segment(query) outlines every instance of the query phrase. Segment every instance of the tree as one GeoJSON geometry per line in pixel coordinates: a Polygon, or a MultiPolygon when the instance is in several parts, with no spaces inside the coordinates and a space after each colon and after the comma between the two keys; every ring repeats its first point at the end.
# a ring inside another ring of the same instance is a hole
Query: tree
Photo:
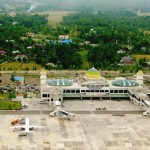
{"type": "Polygon", "coordinates": [[[16,98],[16,94],[14,89],[10,87],[8,90],[9,94],[9,98],[16,98]]]}
{"type": "Polygon", "coordinates": [[[83,64],[81,56],[77,53],[75,53],[72,58],[71,64],[72,68],[71,66],[72,69],[77,69],[81,68],[82,62],[83,64]]]}
{"type": "Polygon", "coordinates": [[[80,55],[76,52],[76,45],[70,44],[68,45],[59,45],[56,50],[56,54],[58,58],[59,63],[62,65],[63,69],[69,69],[69,68],[73,69],[80,68],[82,64],[82,60],[80,55]]]}
{"type": "Polygon", "coordinates": [[[105,69],[109,67],[113,66],[113,64],[118,64],[115,62],[118,62],[119,58],[118,58],[119,56],[116,51],[117,47],[115,44],[109,43],[107,45],[103,43],[101,45],[94,48],[91,48],[88,53],[88,59],[96,68],[105,69]]]}
{"type": "Polygon", "coordinates": [[[12,83],[15,82],[14,74],[11,74],[11,78],[10,79],[12,83]]]}
{"type": "Polygon", "coordinates": [[[25,92],[23,97],[26,98],[27,98],[27,92],[25,92]]]}
{"type": "Polygon", "coordinates": [[[139,63],[141,66],[146,66],[146,58],[144,57],[145,58],[140,58],[139,63]]]}

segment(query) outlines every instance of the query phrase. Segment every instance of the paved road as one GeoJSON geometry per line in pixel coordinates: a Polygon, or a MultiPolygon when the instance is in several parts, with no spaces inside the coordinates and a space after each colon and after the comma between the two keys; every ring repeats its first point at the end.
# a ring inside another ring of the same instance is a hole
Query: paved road
{"type": "MultiPolygon", "coordinates": [[[[75,114],[107,114],[118,115],[133,114],[141,114],[145,111],[141,110],[96,110],[98,111],[92,110],[94,111],[90,110],[78,110],[74,111],[68,111],[75,114]]],[[[29,115],[44,114],[51,114],[49,113],[53,111],[43,110],[38,110],[22,111],[9,111],[3,110],[5,111],[0,111],[0,115],[29,115]]]]}

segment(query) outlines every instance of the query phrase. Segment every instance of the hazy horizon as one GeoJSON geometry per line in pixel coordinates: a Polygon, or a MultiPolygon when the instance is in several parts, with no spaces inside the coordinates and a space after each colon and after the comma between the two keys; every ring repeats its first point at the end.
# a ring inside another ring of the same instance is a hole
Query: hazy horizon
{"type": "Polygon", "coordinates": [[[52,0],[0,0],[0,6],[2,5],[4,6],[9,5],[12,7],[16,7],[20,8],[25,7],[27,8],[28,7],[34,6],[34,9],[39,8],[43,8],[45,7],[50,9],[65,10],[76,10],[82,8],[92,8],[97,10],[102,9],[123,9],[121,8],[128,9],[137,9],[146,10],[150,10],[150,0],[54,0],[56,1],[52,0]]]}

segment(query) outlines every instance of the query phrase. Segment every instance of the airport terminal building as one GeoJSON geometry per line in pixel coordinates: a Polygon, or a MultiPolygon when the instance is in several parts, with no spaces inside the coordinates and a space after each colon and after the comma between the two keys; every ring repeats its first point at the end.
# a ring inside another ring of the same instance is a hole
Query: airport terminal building
{"type": "Polygon", "coordinates": [[[138,72],[135,80],[126,80],[126,79],[122,77],[118,77],[114,80],[107,80],[103,77],[100,75],[100,71],[99,71],[93,67],[86,72],[85,76],[81,77],[81,76],[73,80],[67,79],[47,79],[46,74],[46,70],[42,70],[40,74],[41,74],[40,80],[41,88],[41,96],[42,100],[46,100],[51,102],[51,104],[54,100],[58,100],[62,101],[67,99],[76,100],[74,99],[83,100],[96,100],[111,99],[109,100],[118,99],[128,99],[130,98],[129,93],[133,90],[138,89],[142,89],[143,79],[143,75],[142,70],[138,72]]]}

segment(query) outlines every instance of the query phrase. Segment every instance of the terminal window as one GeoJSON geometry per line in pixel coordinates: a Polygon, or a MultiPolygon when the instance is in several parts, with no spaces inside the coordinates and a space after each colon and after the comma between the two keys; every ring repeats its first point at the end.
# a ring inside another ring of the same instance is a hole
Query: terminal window
{"type": "Polygon", "coordinates": [[[66,90],[66,93],[70,93],[70,90],[66,90]]]}
{"type": "Polygon", "coordinates": [[[75,93],[75,90],[71,90],[71,93],[75,93]]]}
{"type": "Polygon", "coordinates": [[[128,93],[128,91],[126,90],[124,90],[124,93],[128,93]]]}
{"type": "Polygon", "coordinates": [[[43,97],[47,97],[47,94],[43,94],[43,97]]]}
{"type": "Polygon", "coordinates": [[[80,90],[76,90],[76,93],[80,93],[80,90]]]}
{"type": "Polygon", "coordinates": [[[118,93],[118,90],[114,90],[114,93],[118,93]]]}

